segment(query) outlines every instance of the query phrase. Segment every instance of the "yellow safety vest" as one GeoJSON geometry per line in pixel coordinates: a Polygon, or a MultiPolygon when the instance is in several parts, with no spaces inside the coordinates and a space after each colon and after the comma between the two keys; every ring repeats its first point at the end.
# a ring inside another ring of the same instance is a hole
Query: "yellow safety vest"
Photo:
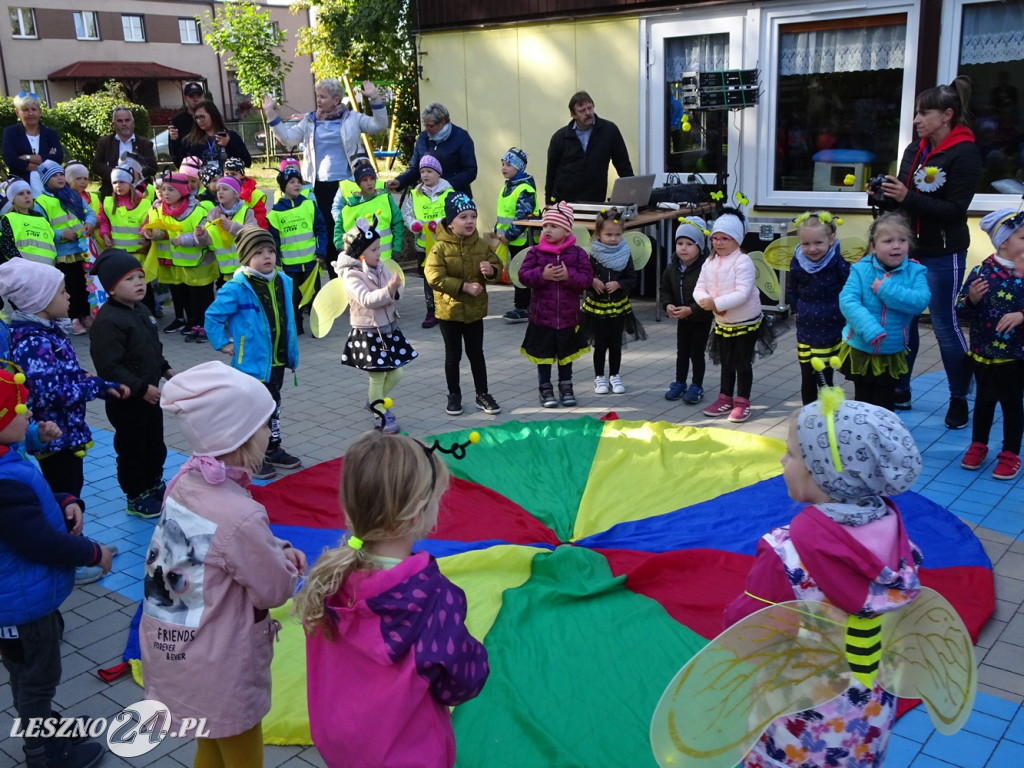
{"type": "MultiPolygon", "coordinates": [[[[212,241],[212,247],[221,275],[233,275],[240,265],[239,259],[235,245],[235,237],[222,228],[219,224],[207,223],[207,229],[212,241]]],[[[230,220],[240,225],[244,224],[246,214],[250,209],[244,202],[230,220]]]]}
{"type": "Polygon", "coordinates": [[[378,195],[373,198],[356,204],[347,205],[341,209],[343,231],[347,232],[354,226],[358,218],[362,217],[370,221],[372,216],[376,215],[378,219],[377,229],[380,236],[381,248],[380,258],[390,258],[393,250],[393,234],[391,226],[392,216],[392,210],[389,198],[378,195]]]}
{"type": "Polygon", "coordinates": [[[268,221],[278,232],[280,239],[281,263],[288,266],[312,262],[316,256],[316,238],[314,230],[315,206],[312,200],[305,198],[299,205],[285,211],[273,210],[267,212],[268,221]]]}
{"type": "Polygon", "coordinates": [[[61,231],[70,227],[80,232],[80,228],[83,222],[74,214],[65,211],[56,197],[46,194],[42,194],[34,200],[43,210],[49,223],[55,234],[56,239],[61,231]]]}
{"type": "MultiPolygon", "coordinates": [[[[308,199],[312,191],[312,184],[307,184],[302,185],[300,196],[308,199]]],[[[274,204],[275,204],[284,198],[284,193],[279,189],[274,192],[274,204]]],[[[251,205],[256,206],[256,189],[253,194],[253,198],[251,205]]]]}
{"type": "MultiPolygon", "coordinates": [[[[195,267],[199,266],[207,249],[202,246],[183,246],[170,243],[170,254],[174,266],[183,267],[195,267]]],[[[182,234],[192,234],[197,226],[203,223],[208,212],[209,208],[205,208],[201,205],[197,205],[185,220],[179,221],[182,227],[182,234]]]]}
{"type": "MultiPolygon", "coordinates": [[[[539,211],[536,195],[536,188],[529,184],[524,182],[514,187],[507,195],[502,192],[498,199],[497,206],[497,223],[495,229],[500,234],[505,233],[515,220],[516,208],[519,197],[525,192],[534,193],[534,202],[533,215],[537,215],[539,211]]],[[[520,246],[525,244],[527,237],[525,228],[520,236],[509,242],[509,246],[520,246]]]]}
{"type": "MultiPolygon", "coordinates": [[[[415,189],[411,191],[413,206],[413,214],[416,220],[421,222],[425,230],[431,221],[439,221],[444,218],[444,211],[445,201],[448,196],[455,193],[454,189],[449,187],[436,199],[430,200],[427,196],[415,189]]],[[[426,245],[425,236],[422,229],[417,235],[416,245],[420,250],[424,250],[426,245]]]]}
{"type": "Polygon", "coordinates": [[[53,266],[56,258],[55,236],[52,228],[45,217],[37,215],[26,215],[13,210],[3,215],[10,224],[15,245],[23,258],[53,266]]]}
{"type": "Polygon", "coordinates": [[[114,207],[115,196],[109,196],[102,201],[103,210],[110,224],[111,236],[113,247],[124,249],[130,253],[137,253],[142,250],[148,250],[149,243],[139,234],[140,228],[145,222],[150,209],[147,205],[145,199],[141,199],[133,209],[128,209],[123,206],[114,207]]]}
{"type": "Polygon", "coordinates": [[[88,198],[87,202],[83,197],[83,200],[94,213],[98,215],[101,205],[101,199],[97,193],[89,191],[87,191],[88,198]]]}

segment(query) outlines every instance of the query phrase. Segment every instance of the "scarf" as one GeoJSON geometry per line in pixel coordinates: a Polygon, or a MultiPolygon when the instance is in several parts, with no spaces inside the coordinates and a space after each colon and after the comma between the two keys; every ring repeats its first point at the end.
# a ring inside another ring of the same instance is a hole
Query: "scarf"
{"type": "Polygon", "coordinates": [[[246,276],[253,278],[261,279],[267,282],[269,282],[273,280],[277,273],[276,267],[271,269],[271,271],[267,273],[260,272],[251,267],[246,265],[241,268],[246,276]]]}
{"type": "Polygon", "coordinates": [[[450,183],[444,179],[440,179],[436,185],[428,187],[421,182],[418,186],[420,192],[428,197],[433,201],[442,193],[447,189],[451,187],[450,183]]]}
{"type": "Polygon", "coordinates": [[[436,144],[443,142],[451,136],[453,126],[449,121],[432,137],[428,135],[428,140],[432,141],[436,144]]]}
{"type": "Polygon", "coordinates": [[[556,244],[549,243],[542,237],[536,246],[541,252],[559,255],[568,248],[576,244],[575,236],[570,233],[564,240],[556,244]]]}
{"type": "Polygon", "coordinates": [[[347,108],[344,104],[340,104],[334,111],[324,113],[318,109],[314,114],[317,121],[327,122],[337,120],[341,118],[347,110],[347,108]]]}
{"type": "Polygon", "coordinates": [[[218,207],[226,218],[230,218],[238,212],[245,203],[240,197],[236,201],[235,205],[230,208],[225,208],[222,204],[218,204],[218,207]]]}
{"type": "Polygon", "coordinates": [[[615,272],[622,272],[631,259],[631,249],[626,241],[622,240],[615,246],[609,246],[596,240],[591,242],[591,256],[602,266],[615,272]]]}
{"type": "Polygon", "coordinates": [[[115,211],[117,207],[124,207],[128,210],[133,210],[141,200],[142,196],[136,189],[132,188],[128,196],[121,196],[115,195],[113,207],[115,211]]]}
{"type": "Polygon", "coordinates": [[[44,187],[44,193],[56,198],[65,212],[75,215],[80,221],[84,222],[86,218],[86,211],[85,204],[79,192],[73,189],[69,185],[65,185],[62,189],[54,191],[48,187],[44,187]]]}
{"type": "Polygon", "coordinates": [[[191,195],[187,197],[183,196],[179,202],[173,206],[169,206],[167,202],[162,200],[160,209],[161,215],[168,216],[180,221],[181,216],[193,201],[191,195]]]}
{"type": "Polygon", "coordinates": [[[205,481],[212,485],[219,485],[230,479],[244,488],[251,483],[251,472],[243,467],[229,466],[215,457],[204,455],[193,455],[187,459],[175,476],[168,482],[164,498],[168,497],[179,478],[188,471],[195,469],[201,473],[205,481]]]}
{"type": "Polygon", "coordinates": [[[837,238],[830,250],[817,262],[813,262],[803,254],[802,247],[798,245],[795,251],[795,256],[802,269],[809,274],[813,274],[825,268],[840,251],[840,244],[837,238]]]}

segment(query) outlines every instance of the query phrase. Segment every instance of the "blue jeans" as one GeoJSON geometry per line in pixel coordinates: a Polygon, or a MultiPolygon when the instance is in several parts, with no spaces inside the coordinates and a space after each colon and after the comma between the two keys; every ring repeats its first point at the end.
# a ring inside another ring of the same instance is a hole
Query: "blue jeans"
{"type": "MultiPolygon", "coordinates": [[[[958,323],[954,309],[957,296],[965,277],[966,251],[942,256],[923,257],[920,262],[927,267],[927,281],[931,294],[928,308],[943,364],[947,377],[951,397],[966,397],[969,390],[971,375],[966,341],[958,323]]],[[[918,319],[914,318],[910,328],[907,359],[909,371],[901,377],[897,386],[897,391],[908,391],[919,344],[918,319]]]]}

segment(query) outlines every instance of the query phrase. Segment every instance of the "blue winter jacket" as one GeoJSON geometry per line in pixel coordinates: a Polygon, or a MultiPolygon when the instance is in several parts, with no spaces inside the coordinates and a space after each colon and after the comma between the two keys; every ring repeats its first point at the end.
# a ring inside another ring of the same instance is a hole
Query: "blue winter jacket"
{"type": "Polygon", "coordinates": [[[456,191],[463,192],[472,198],[471,184],[477,177],[478,169],[473,140],[465,130],[453,124],[450,136],[442,142],[435,142],[425,131],[421,132],[414,146],[413,154],[407,170],[396,178],[402,189],[419,184],[419,161],[424,155],[431,154],[437,157],[442,167],[442,177],[449,182],[456,191]]]}
{"type": "MultiPolygon", "coordinates": [[[[273,360],[273,346],[270,321],[259,299],[243,269],[239,269],[218,291],[215,301],[205,312],[205,329],[212,348],[218,350],[230,342],[235,344],[231,366],[264,382],[269,381],[273,360]]],[[[287,367],[297,371],[299,356],[297,335],[292,298],[292,279],[280,271],[275,278],[282,281],[285,298],[284,331],[287,335],[287,367]]]]}
{"type": "Polygon", "coordinates": [[[926,278],[927,268],[908,258],[896,269],[887,272],[874,255],[869,253],[851,267],[849,277],[840,295],[840,309],[847,322],[843,330],[843,339],[853,348],[869,353],[883,355],[899,353],[907,348],[909,326],[913,318],[927,307],[930,297],[926,278]],[[883,280],[876,291],[871,288],[875,278],[883,280]]]}

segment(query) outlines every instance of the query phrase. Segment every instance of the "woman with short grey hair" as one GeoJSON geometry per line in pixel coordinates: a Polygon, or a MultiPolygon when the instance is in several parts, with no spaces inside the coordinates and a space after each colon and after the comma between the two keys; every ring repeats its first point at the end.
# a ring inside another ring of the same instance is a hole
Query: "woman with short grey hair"
{"type": "Polygon", "coordinates": [[[52,160],[62,165],[64,160],[64,152],[57,132],[40,123],[41,113],[41,102],[36,94],[23,92],[14,97],[14,106],[19,122],[6,127],[3,132],[2,145],[2,157],[10,175],[30,182],[31,174],[46,160],[52,160]]]}
{"type": "Polygon", "coordinates": [[[431,103],[424,108],[421,116],[424,130],[418,137],[407,171],[386,183],[389,190],[399,190],[414,186],[419,182],[419,161],[425,155],[432,155],[437,158],[441,166],[441,175],[457,191],[472,197],[471,184],[477,175],[477,163],[473,141],[466,130],[452,124],[447,108],[439,103],[431,103]]]}

